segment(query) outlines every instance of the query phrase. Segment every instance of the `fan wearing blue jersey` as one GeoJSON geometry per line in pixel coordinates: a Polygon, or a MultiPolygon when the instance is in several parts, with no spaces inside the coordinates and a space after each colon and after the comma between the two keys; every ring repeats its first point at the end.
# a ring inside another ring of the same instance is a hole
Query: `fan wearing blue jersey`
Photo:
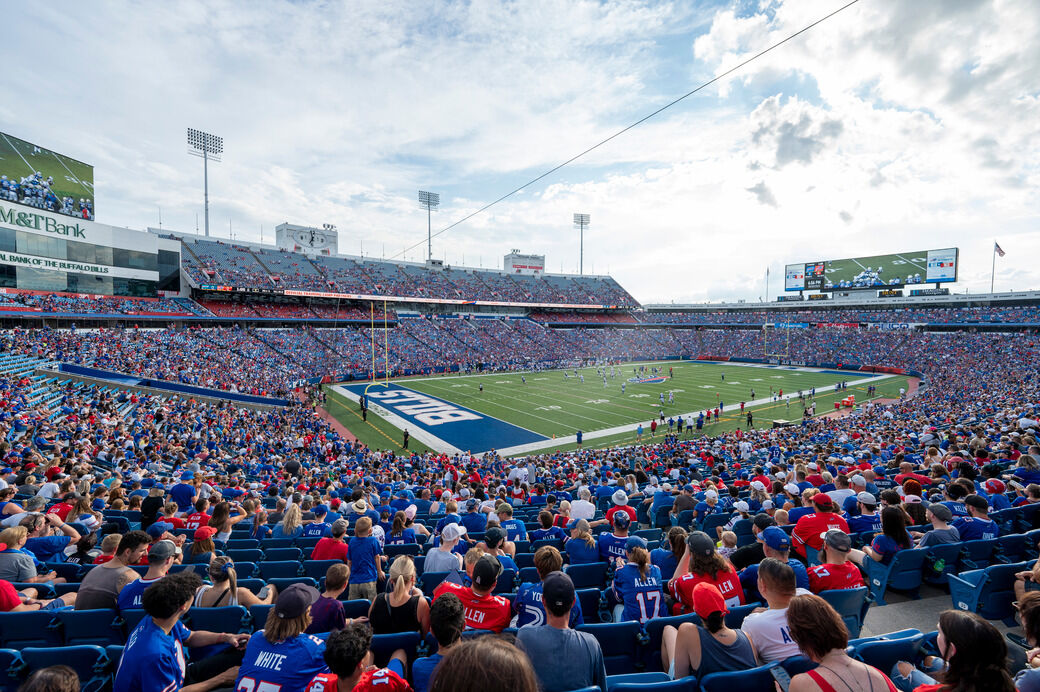
{"type": "Polygon", "coordinates": [[[651,564],[646,540],[637,536],[627,537],[625,547],[627,563],[615,573],[611,593],[617,604],[614,609],[614,622],[620,622],[638,620],[641,624],[650,619],[667,615],[662,579],[660,569],[651,564]]]}
{"type": "Polygon", "coordinates": [[[600,556],[600,560],[619,568],[626,562],[626,543],[628,539],[628,532],[631,520],[628,514],[624,512],[616,512],[613,517],[613,532],[609,533],[605,532],[600,534],[597,539],[600,556]]]}
{"type": "Polygon", "coordinates": [[[179,620],[192,605],[196,590],[201,586],[201,578],[192,570],[164,577],[147,589],[143,597],[143,606],[149,617],[144,618],[131,634],[124,649],[114,681],[113,692],[202,692],[229,685],[235,678],[235,665],[242,654],[237,649],[245,644],[250,635],[188,630],[179,620]],[[215,657],[186,666],[185,647],[217,645],[226,644],[234,648],[215,657]]]}
{"type": "Polygon", "coordinates": [[[996,538],[1000,532],[996,523],[988,517],[989,505],[987,499],[975,493],[965,498],[965,504],[969,516],[956,519],[951,525],[958,530],[961,541],[991,539],[996,538]]]}
{"type": "Polygon", "coordinates": [[[236,692],[265,692],[272,689],[281,692],[306,692],[310,681],[326,667],[324,657],[326,640],[303,633],[311,623],[310,607],[320,597],[317,590],[305,584],[293,584],[279,594],[274,608],[269,611],[263,630],[255,632],[249,639],[235,685],[236,692]]]}
{"type": "MultiPolygon", "coordinates": [[[[525,583],[520,586],[513,602],[513,611],[516,615],[515,627],[540,626],[546,624],[546,613],[543,602],[543,582],[548,574],[563,570],[563,559],[561,554],[554,546],[543,546],[536,551],[533,558],[534,565],[538,572],[540,581],[536,583],[525,583]]],[[[584,623],[580,602],[576,599],[570,611],[569,627],[574,628],[584,623]]]]}

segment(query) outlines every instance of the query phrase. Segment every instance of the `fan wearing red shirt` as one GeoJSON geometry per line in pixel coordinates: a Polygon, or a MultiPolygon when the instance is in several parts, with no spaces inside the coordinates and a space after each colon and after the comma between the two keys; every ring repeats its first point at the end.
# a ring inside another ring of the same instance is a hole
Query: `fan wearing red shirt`
{"type": "Polygon", "coordinates": [[[823,591],[838,589],[851,589],[865,586],[862,574],[856,564],[847,559],[852,547],[852,543],[848,534],[838,530],[828,530],[824,537],[824,548],[826,557],[824,563],[809,568],[808,573],[811,591],[818,594],[823,591]]]}
{"type": "Polygon", "coordinates": [[[900,463],[900,472],[894,479],[897,484],[902,485],[906,480],[911,479],[915,480],[924,487],[928,487],[932,480],[929,476],[922,475],[914,472],[912,463],[907,462],[900,463]]]}
{"type": "Polygon", "coordinates": [[[792,536],[792,545],[800,556],[807,557],[807,548],[819,551],[823,546],[823,540],[822,535],[829,530],[836,528],[848,534],[849,528],[845,519],[835,512],[835,506],[830,497],[825,493],[818,493],[810,499],[816,511],[803,516],[797,521],[792,536]]]}
{"type": "Polygon", "coordinates": [[[629,515],[630,523],[637,523],[637,514],[635,509],[627,504],[628,500],[627,494],[624,490],[619,488],[612,494],[611,498],[614,506],[607,511],[605,516],[607,525],[613,525],[613,515],[620,511],[629,515]]]}
{"type": "Polygon", "coordinates": [[[686,554],[680,559],[674,575],[669,584],[669,589],[676,601],[672,614],[686,614],[694,612],[693,590],[698,583],[707,583],[715,585],[721,593],[727,607],[731,608],[745,604],[745,595],[737,573],[731,564],[715,550],[714,541],[703,531],[693,531],[688,535],[686,554]]]}
{"type": "Polygon", "coordinates": [[[457,596],[463,604],[466,627],[470,629],[489,630],[499,633],[509,625],[512,615],[511,605],[507,599],[491,595],[503,568],[497,557],[485,553],[474,566],[472,573],[472,586],[468,587],[456,583],[444,581],[434,590],[434,603],[442,594],[451,593],[457,596]]]}
{"type": "Polygon", "coordinates": [[[193,531],[201,527],[209,525],[210,515],[205,511],[209,508],[209,503],[207,499],[200,499],[195,502],[195,512],[188,515],[184,518],[186,528],[193,531]]]}
{"type": "Polygon", "coordinates": [[[347,521],[341,518],[335,521],[330,527],[331,537],[322,537],[317,543],[310,556],[310,560],[340,560],[345,562],[348,554],[348,546],[344,539],[347,529],[347,521]]]}
{"type": "Polygon", "coordinates": [[[324,659],[331,672],[318,674],[306,687],[306,692],[410,692],[412,688],[405,679],[406,652],[402,649],[395,650],[386,668],[376,668],[372,664],[372,654],[370,650],[372,631],[366,624],[353,624],[330,635],[325,646],[324,659]]]}

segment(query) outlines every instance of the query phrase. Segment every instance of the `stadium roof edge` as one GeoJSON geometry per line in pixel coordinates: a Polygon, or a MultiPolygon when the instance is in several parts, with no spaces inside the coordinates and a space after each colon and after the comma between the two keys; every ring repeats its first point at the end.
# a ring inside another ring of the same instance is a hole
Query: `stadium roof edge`
{"type": "Polygon", "coordinates": [[[643,304],[643,309],[648,312],[715,311],[722,310],[770,310],[774,309],[791,310],[820,309],[856,306],[886,307],[917,306],[924,304],[941,306],[968,303],[1010,302],[1023,303],[1040,302],[1040,291],[1032,290],[1019,292],[1003,292],[970,294],[964,293],[939,296],[908,296],[897,298],[860,297],[830,300],[821,302],[749,302],[663,303],[643,304]]]}

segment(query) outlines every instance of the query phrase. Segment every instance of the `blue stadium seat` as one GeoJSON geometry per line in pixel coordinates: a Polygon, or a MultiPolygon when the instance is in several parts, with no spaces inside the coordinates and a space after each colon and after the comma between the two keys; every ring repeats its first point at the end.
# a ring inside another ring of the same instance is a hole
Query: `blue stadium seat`
{"type": "Polygon", "coordinates": [[[388,556],[391,560],[398,555],[406,555],[417,556],[421,551],[421,545],[412,543],[414,544],[406,544],[386,545],[384,548],[384,554],[388,556]]]}
{"type": "Polygon", "coordinates": [[[820,592],[819,596],[828,602],[840,615],[848,630],[850,639],[859,637],[866,611],[869,606],[868,597],[869,591],[865,586],[853,589],[829,590],[820,592]]]}
{"type": "Polygon", "coordinates": [[[256,631],[264,629],[269,612],[274,608],[274,604],[258,604],[249,607],[249,613],[253,620],[253,630],[256,631]]]}
{"type": "Polygon", "coordinates": [[[380,634],[372,636],[371,649],[375,665],[385,668],[395,650],[402,649],[406,652],[409,664],[417,658],[417,652],[421,639],[418,632],[404,632],[391,634],[380,634]]]}
{"type": "Polygon", "coordinates": [[[42,573],[53,570],[59,578],[63,578],[68,582],[76,582],[80,581],[82,571],[80,565],[68,563],[47,563],[40,573],[42,573]]]}
{"type": "Polygon", "coordinates": [[[955,608],[972,612],[976,612],[984,618],[993,620],[1000,619],[1012,626],[1014,625],[1014,612],[1011,604],[1014,599],[1013,586],[1016,572],[1028,570],[1032,567],[1031,561],[1014,564],[997,564],[984,569],[967,571],[957,575],[949,575],[949,585],[952,602],[955,608]]]}
{"type": "Polygon", "coordinates": [[[646,635],[646,641],[643,648],[644,658],[644,669],[651,671],[662,670],[661,652],[663,631],[666,626],[680,627],[683,623],[701,624],[701,618],[694,613],[690,614],[654,618],[647,621],[644,625],[644,631],[646,635]]]}
{"type": "Polygon", "coordinates": [[[697,677],[691,676],[674,680],[670,680],[651,682],[622,682],[608,687],[608,692],[698,692],[697,677]]]}
{"type": "Polygon", "coordinates": [[[228,548],[226,552],[227,557],[231,558],[236,564],[241,561],[258,563],[264,559],[264,552],[257,548],[228,548]]]}
{"type": "Polygon", "coordinates": [[[997,563],[1007,563],[1007,559],[1001,557],[998,553],[998,546],[997,539],[968,540],[960,543],[963,552],[962,563],[965,570],[981,569],[997,563]]]}
{"type": "Polygon", "coordinates": [[[259,547],[266,552],[270,549],[278,549],[294,547],[294,539],[290,538],[265,538],[260,543],[259,547]]]}
{"type": "Polygon", "coordinates": [[[371,606],[371,602],[365,599],[354,599],[352,600],[342,601],[345,617],[349,619],[355,619],[361,617],[367,617],[371,606]]]}
{"type": "Polygon", "coordinates": [[[282,592],[292,584],[301,583],[317,588],[318,585],[316,580],[312,578],[303,576],[297,576],[299,577],[277,578],[267,579],[268,584],[272,585],[277,589],[278,593],[282,592]]]}
{"type": "Polygon", "coordinates": [[[729,609],[729,613],[725,617],[725,621],[728,627],[736,629],[740,627],[747,615],[751,614],[754,609],[764,605],[759,602],[754,602],[740,606],[736,606],[729,609]]]}
{"type": "Polygon", "coordinates": [[[501,595],[508,593],[515,592],[516,588],[516,581],[517,571],[510,569],[504,569],[498,578],[492,594],[501,595]]]}
{"type": "Polygon", "coordinates": [[[260,545],[260,542],[252,538],[231,538],[226,543],[226,548],[230,554],[230,550],[249,549],[258,549],[260,545]]]}
{"type": "Polygon", "coordinates": [[[662,540],[664,532],[661,528],[652,528],[648,529],[643,529],[635,531],[633,535],[641,537],[647,540],[648,542],[653,541],[658,541],[662,540]]]}
{"type": "Polygon", "coordinates": [[[614,689],[615,686],[622,684],[642,684],[663,682],[671,680],[666,673],[662,672],[644,672],[640,673],[635,673],[615,675],[609,675],[606,680],[608,692],[614,689]]]}
{"type": "Polygon", "coordinates": [[[1037,558],[1037,553],[1035,545],[1030,545],[1026,535],[1022,534],[1013,534],[999,537],[997,541],[1000,553],[1004,558],[1013,563],[1037,558]]]}
{"type": "Polygon", "coordinates": [[[299,562],[302,558],[302,552],[299,547],[291,546],[286,547],[265,547],[263,551],[265,561],[277,562],[278,561],[294,561],[299,562]]]}
{"type": "Polygon", "coordinates": [[[302,562],[304,575],[310,577],[317,579],[324,578],[329,568],[334,565],[344,563],[340,560],[306,560],[302,562]]]}
{"type": "Polygon", "coordinates": [[[863,561],[869,587],[876,603],[881,606],[886,605],[884,598],[886,590],[890,588],[909,592],[913,598],[919,598],[919,591],[922,581],[922,573],[927,553],[926,549],[905,549],[896,553],[888,566],[869,558],[863,561]]]}
{"type": "Polygon", "coordinates": [[[284,579],[299,576],[301,568],[300,562],[296,561],[266,561],[259,563],[258,568],[260,577],[268,582],[272,579],[284,579]]]}
{"type": "Polygon", "coordinates": [[[672,518],[671,523],[673,525],[681,527],[689,531],[693,525],[695,517],[695,510],[684,510],[677,515],[678,516],[672,518]]]}
{"type": "Polygon", "coordinates": [[[18,651],[11,649],[0,649],[0,692],[16,692],[24,680],[26,665],[22,659],[18,651]]]}
{"type": "Polygon", "coordinates": [[[236,584],[240,587],[245,588],[252,592],[254,595],[259,594],[260,590],[266,585],[265,581],[259,578],[252,577],[250,578],[239,578],[236,584]]]}
{"type": "Polygon", "coordinates": [[[563,570],[572,580],[576,589],[594,588],[601,589],[606,588],[608,565],[605,561],[593,563],[570,565],[566,565],[563,570]]]}
{"type": "Polygon", "coordinates": [[[592,624],[601,622],[602,620],[600,613],[601,609],[606,609],[606,604],[603,599],[601,590],[593,588],[576,590],[576,597],[581,605],[583,618],[584,622],[592,624]]]}
{"type": "Polygon", "coordinates": [[[539,548],[547,546],[555,547],[562,552],[564,548],[564,542],[559,539],[542,539],[531,543],[530,550],[532,553],[536,552],[539,548]]]}
{"type": "Polygon", "coordinates": [[[581,625],[578,629],[593,635],[599,642],[602,649],[607,673],[610,675],[637,672],[637,665],[640,661],[640,651],[641,629],[638,622],[632,622],[591,624],[581,625]]]}
{"type": "Polygon", "coordinates": [[[725,526],[731,519],[731,515],[727,513],[718,513],[707,515],[702,523],[702,530],[710,536],[714,540],[718,540],[716,530],[716,528],[725,526]]]}
{"type": "Polygon", "coordinates": [[[517,552],[514,556],[514,561],[520,569],[534,568],[534,553],[525,553],[517,552]]]}
{"type": "Polygon", "coordinates": [[[304,555],[309,555],[311,551],[315,548],[317,544],[321,539],[321,537],[299,537],[295,539],[295,545],[302,551],[304,555]]]}
{"type": "Polygon", "coordinates": [[[94,610],[76,610],[56,611],[55,616],[59,623],[63,643],[67,646],[75,646],[86,645],[102,647],[112,644],[124,644],[123,622],[114,609],[96,609],[94,610]]]}
{"type": "Polygon", "coordinates": [[[424,572],[419,578],[419,586],[423,593],[428,597],[432,597],[437,586],[448,576],[449,572],[424,572]]]}
{"type": "Polygon", "coordinates": [[[143,609],[127,609],[121,611],[119,615],[120,624],[125,638],[129,638],[129,636],[137,627],[144,618],[148,617],[147,612],[143,609]]]}
{"type": "Polygon", "coordinates": [[[79,677],[82,692],[96,692],[104,687],[107,681],[108,658],[103,647],[86,645],[76,645],[54,648],[46,648],[28,647],[21,650],[20,655],[25,664],[25,671],[27,675],[37,670],[52,666],[58,663],[71,667],[79,677]]]}
{"type": "Polygon", "coordinates": [[[745,671],[739,671],[712,673],[701,679],[701,691],[706,692],[759,692],[775,690],[775,680],[770,669],[780,664],[765,664],[745,671]]]}
{"type": "Polygon", "coordinates": [[[168,572],[172,574],[185,571],[192,571],[199,575],[200,577],[207,578],[208,574],[208,565],[201,563],[191,563],[187,564],[173,565],[168,572]]]}
{"type": "Polygon", "coordinates": [[[896,662],[902,660],[911,661],[915,659],[919,643],[924,639],[925,635],[918,634],[909,637],[894,639],[881,639],[857,645],[854,650],[853,656],[859,660],[874,666],[887,674],[891,671],[896,662]]]}
{"type": "Polygon", "coordinates": [[[923,572],[923,580],[929,584],[942,586],[947,584],[949,575],[958,573],[961,569],[962,544],[958,542],[928,547],[923,572]]]}
{"type": "Polygon", "coordinates": [[[213,607],[212,608],[194,607],[188,611],[186,625],[192,630],[197,630],[226,633],[240,633],[252,631],[252,619],[246,608],[242,606],[213,607]]]}
{"type": "Polygon", "coordinates": [[[530,583],[536,583],[540,582],[540,576],[536,567],[525,567],[520,569],[518,576],[519,584],[530,583]]]}

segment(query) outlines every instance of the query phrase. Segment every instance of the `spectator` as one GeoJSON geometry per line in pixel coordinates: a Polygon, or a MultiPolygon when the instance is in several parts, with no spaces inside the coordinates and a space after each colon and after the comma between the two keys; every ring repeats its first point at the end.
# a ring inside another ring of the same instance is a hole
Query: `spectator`
{"type": "MultiPolygon", "coordinates": [[[[789,565],[794,571],[796,578],[796,587],[809,590],[810,580],[806,568],[799,560],[789,560],[791,544],[791,540],[787,533],[778,527],[769,527],[759,533],[757,540],[763,544],[765,557],[774,558],[789,565]]],[[[757,601],[762,599],[757,590],[758,570],[758,565],[750,565],[740,573],[739,578],[747,601],[757,601]]]]}
{"type": "Polygon", "coordinates": [[[852,542],[848,535],[836,529],[827,532],[824,538],[824,559],[822,563],[809,568],[808,573],[810,590],[817,594],[823,591],[837,589],[850,589],[864,586],[863,577],[857,565],[849,560],[852,542]]]}
{"type": "Polygon", "coordinates": [[[625,546],[627,561],[625,565],[616,571],[612,584],[611,599],[618,604],[614,608],[614,622],[638,620],[641,624],[652,618],[665,616],[667,612],[660,569],[651,564],[646,540],[638,536],[629,536],[625,546]]]}
{"type": "Polygon", "coordinates": [[[533,664],[543,692],[563,692],[597,685],[602,692],[607,691],[605,663],[599,643],[592,635],[571,629],[569,625],[576,602],[576,594],[571,578],[559,570],[546,574],[542,582],[542,603],[545,609],[545,623],[528,625],[518,632],[517,639],[533,664]]]}
{"type": "Polygon", "coordinates": [[[55,665],[34,671],[19,688],[19,692],[80,692],[80,681],[76,671],[66,665],[55,665]]]}
{"type": "Polygon", "coordinates": [[[1040,689],[1040,651],[1036,648],[1040,642],[1040,593],[1032,592],[1018,597],[1017,610],[1019,614],[1027,644],[1033,648],[1026,652],[1026,667],[1016,675],[1014,682],[1017,692],[1035,692],[1040,689]]]}
{"type": "Polygon", "coordinates": [[[539,680],[527,656],[519,649],[503,640],[493,637],[478,637],[472,640],[459,642],[444,658],[434,671],[429,692],[487,692],[491,690],[507,690],[511,692],[539,692],[539,680]]]}
{"type": "Polygon", "coordinates": [[[39,574],[36,561],[33,556],[23,550],[28,537],[28,531],[25,526],[16,526],[2,530],[0,534],[0,579],[15,583],[45,583],[49,584],[64,583],[64,579],[57,576],[53,570],[39,574]]]}
{"type": "Polygon", "coordinates": [[[194,607],[213,607],[242,606],[248,608],[254,605],[264,605],[273,603],[277,597],[277,588],[273,585],[265,585],[258,596],[248,589],[237,585],[237,574],[232,559],[226,556],[217,556],[208,564],[208,574],[211,584],[202,585],[196,595],[194,607]]]}
{"type": "Polygon", "coordinates": [[[704,582],[716,584],[725,599],[728,608],[745,604],[745,597],[737,574],[731,564],[716,552],[714,542],[705,532],[695,531],[688,535],[686,550],[669,585],[669,589],[676,602],[674,608],[675,614],[693,613],[692,591],[695,585],[704,582]]]}
{"type": "Polygon", "coordinates": [[[407,522],[407,517],[404,511],[397,511],[394,515],[392,526],[386,538],[386,544],[391,545],[418,544],[418,542],[415,530],[412,528],[406,528],[407,522]]]}
{"type": "Polygon", "coordinates": [[[328,560],[332,559],[346,561],[348,554],[348,546],[344,539],[347,531],[347,521],[341,518],[333,522],[330,527],[330,535],[319,539],[310,556],[310,560],[328,560]]]}
{"type": "Polygon", "coordinates": [[[852,659],[846,650],[848,643],[848,631],[840,616],[824,599],[812,594],[804,594],[792,599],[787,610],[787,620],[790,634],[803,654],[819,665],[816,668],[795,676],[791,680],[790,689],[796,692],[826,691],[839,689],[839,683],[849,689],[875,689],[896,692],[894,684],[884,673],[865,663],[852,659]]]}
{"type": "Polygon", "coordinates": [[[855,497],[858,513],[846,517],[850,533],[876,532],[881,530],[881,520],[876,510],[877,506],[877,500],[873,494],[861,490],[855,497]]]}
{"type": "MultiPolygon", "coordinates": [[[[552,573],[561,571],[563,567],[563,557],[554,546],[542,546],[534,553],[533,562],[539,576],[539,583],[522,583],[518,590],[512,608],[516,618],[515,626],[521,628],[530,625],[544,625],[546,620],[543,598],[543,586],[546,576],[552,573]]],[[[576,601],[570,613],[569,627],[574,628],[584,623],[580,602],[576,601]]]]}
{"type": "Polygon", "coordinates": [[[791,566],[773,558],[766,558],[759,565],[759,591],[768,604],[768,608],[752,613],[745,618],[741,628],[749,637],[753,644],[760,660],[765,663],[777,662],[799,653],[797,644],[792,640],[787,620],[787,609],[796,592],[795,576],[791,566]]]}
{"type": "Polygon", "coordinates": [[[724,616],[729,612],[721,593],[715,585],[702,582],[693,587],[692,596],[694,609],[704,626],[684,622],[678,629],[670,625],[665,626],[662,635],[662,665],[672,679],[677,679],[692,675],[702,678],[710,673],[743,670],[755,667],[758,663],[753,644],[746,632],[731,629],[726,625],[724,616]]]}
{"type": "Polygon", "coordinates": [[[678,526],[672,526],[665,535],[665,543],[667,547],[656,548],[650,552],[651,562],[660,569],[662,577],[665,581],[670,581],[679,562],[685,553],[687,534],[686,530],[678,526]]]}
{"type": "Polygon", "coordinates": [[[814,511],[799,518],[792,534],[792,543],[797,553],[803,558],[807,558],[807,550],[819,551],[822,547],[822,534],[831,529],[839,529],[844,532],[849,533],[849,525],[837,512],[834,504],[826,493],[816,493],[810,500],[814,511]]]}
{"type": "Polygon", "coordinates": [[[541,528],[535,530],[530,533],[530,539],[532,542],[542,540],[557,540],[564,541],[567,537],[563,530],[559,527],[554,525],[554,516],[550,511],[542,510],[537,517],[541,528]]]}
{"type": "Polygon", "coordinates": [[[138,574],[129,566],[138,564],[145,555],[150,541],[148,534],[142,531],[134,530],[122,536],[113,559],[90,570],[81,581],[77,594],[75,605],[77,610],[84,610],[108,608],[113,609],[117,608],[117,598],[123,587],[138,578],[138,574]]]}
{"type": "Polygon", "coordinates": [[[209,564],[214,558],[218,554],[215,545],[213,538],[216,534],[216,529],[209,526],[201,526],[194,531],[193,540],[186,563],[197,564],[209,564]]]}
{"type": "Polygon", "coordinates": [[[415,692],[427,692],[433,671],[439,663],[461,639],[462,632],[465,628],[465,620],[462,601],[453,594],[442,594],[430,608],[430,628],[438,644],[438,650],[429,656],[417,659],[412,665],[412,679],[415,692]]]}
{"type": "MultiPolygon", "coordinates": [[[[115,678],[113,692],[140,692],[146,690],[173,690],[190,689],[205,690],[226,686],[235,680],[235,663],[241,659],[240,647],[250,638],[247,634],[217,633],[202,631],[190,631],[179,621],[191,607],[194,594],[201,584],[199,576],[190,570],[161,578],[146,590],[141,602],[147,615],[128,638],[115,678]],[[219,644],[230,645],[231,649],[214,657],[185,666],[185,647],[206,647],[219,644]]],[[[107,568],[107,564],[94,568],[92,572],[107,568]]]]}
{"type": "Polygon", "coordinates": [[[429,630],[430,607],[421,591],[416,586],[416,569],[412,557],[407,555],[398,555],[390,566],[388,582],[392,585],[392,591],[378,594],[369,609],[369,620],[375,634],[387,634],[401,632],[419,632],[424,636],[429,630]]]}
{"type": "Polygon", "coordinates": [[[915,668],[912,664],[902,661],[898,662],[892,672],[892,680],[899,689],[905,692],[951,692],[955,690],[984,690],[988,692],[1015,692],[1015,685],[1006,668],[1007,648],[1003,637],[993,625],[974,613],[956,610],[946,610],[939,616],[937,646],[939,653],[939,664],[946,663],[943,672],[933,672],[940,680],[915,668]]]}
{"type": "Polygon", "coordinates": [[[862,563],[863,555],[883,564],[889,564],[898,550],[908,549],[913,546],[912,540],[906,528],[906,514],[898,507],[886,507],[881,510],[882,528],[882,533],[876,536],[870,546],[865,546],[862,551],[855,550],[850,552],[850,558],[857,563],[862,563]]]}
{"type": "Polygon", "coordinates": [[[24,549],[32,554],[41,562],[57,562],[63,560],[66,547],[80,539],[80,534],[71,526],[63,522],[57,514],[34,514],[22,520],[21,525],[25,526],[29,532],[24,549]]]}
{"type": "MultiPolygon", "coordinates": [[[[512,570],[516,573],[520,571],[513,558],[506,552],[506,533],[501,527],[492,525],[486,529],[483,545],[486,553],[496,556],[502,564],[503,569],[512,570]]],[[[515,546],[511,546],[514,551],[515,553],[515,546]]]]}
{"type": "Polygon", "coordinates": [[[958,529],[947,524],[952,520],[953,515],[949,508],[941,503],[931,503],[926,509],[926,520],[932,525],[932,529],[926,532],[911,532],[912,536],[919,539],[917,547],[924,548],[932,546],[959,542],[961,539],[958,529]]]}
{"type": "Polygon", "coordinates": [[[387,668],[377,668],[371,665],[372,655],[370,649],[373,632],[365,625],[356,623],[330,635],[324,654],[324,660],[331,672],[318,674],[303,688],[310,692],[338,692],[342,690],[352,690],[358,692],[408,692],[412,689],[405,680],[407,661],[406,653],[400,649],[394,651],[387,668]]]}
{"type": "Polygon", "coordinates": [[[568,525],[570,537],[566,543],[565,548],[570,564],[589,564],[601,561],[598,544],[591,534],[591,529],[588,521],[584,519],[573,519],[568,525]]]}
{"type": "Polygon", "coordinates": [[[443,572],[462,569],[462,556],[457,553],[455,549],[461,539],[466,533],[465,527],[455,523],[446,525],[440,536],[440,544],[427,553],[424,565],[424,572],[443,572]]]}
{"type": "Polygon", "coordinates": [[[612,520],[613,531],[600,533],[598,537],[599,561],[603,561],[617,569],[624,565],[626,558],[626,546],[631,520],[627,512],[618,511],[614,513],[612,520]]]}
{"type": "Polygon", "coordinates": [[[323,658],[326,647],[325,640],[304,633],[311,622],[310,609],[320,596],[317,590],[305,584],[292,584],[280,593],[274,606],[268,613],[263,629],[255,632],[249,639],[235,683],[235,690],[252,689],[249,684],[267,683],[267,687],[291,692],[309,690],[308,683],[327,666],[323,658]]]}
{"type": "MultiPolygon", "coordinates": [[[[310,608],[311,622],[304,632],[307,634],[319,634],[338,631],[347,626],[348,622],[345,616],[345,609],[339,598],[347,588],[349,571],[345,564],[333,564],[326,570],[325,590],[310,608]]],[[[367,618],[358,618],[359,621],[367,621],[367,618]]]]}
{"type": "Polygon", "coordinates": [[[765,528],[777,525],[777,521],[765,513],[759,513],[752,519],[752,532],[756,539],[753,543],[740,547],[729,558],[731,563],[736,569],[741,570],[752,564],[758,564],[765,556],[763,543],[757,539],[765,528]]]}
{"type": "Polygon", "coordinates": [[[147,555],[148,569],[144,576],[129,583],[120,590],[117,599],[117,608],[121,611],[132,608],[137,609],[142,607],[142,599],[145,589],[157,582],[168,573],[170,568],[175,564],[179,550],[172,541],[162,540],[152,545],[147,555]]]}
{"type": "Polygon", "coordinates": [[[297,538],[303,535],[303,530],[300,505],[292,504],[286,511],[283,518],[274,528],[272,532],[272,538],[297,538]]]}
{"type": "Polygon", "coordinates": [[[358,519],[355,526],[355,535],[349,542],[347,560],[350,566],[350,571],[348,597],[352,600],[362,598],[371,601],[375,599],[377,590],[377,581],[384,578],[382,563],[381,547],[378,541],[372,534],[372,521],[370,517],[364,516],[358,519]]]}
{"type": "Polygon", "coordinates": [[[242,521],[248,518],[243,510],[241,505],[235,503],[234,507],[238,513],[234,516],[230,516],[230,510],[232,506],[226,500],[218,503],[214,506],[212,516],[210,517],[208,525],[216,530],[214,538],[218,541],[225,542],[230,538],[232,527],[242,521]]]}
{"type": "Polygon", "coordinates": [[[68,593],[54,599],[39,599],[37,589],[30,587],[24,588],[20,591],[15,590],[14,586],[10,581],[0,580],[0,612],[20,612],[42,610],[56,610],[65,609],[72,606],[75,601],[75,593],[68,593]]]}
{"type": "Polygon", "coordinates": [[[996,538],[1000,532],[996,522],[988,518],[989,504],[985,498],[977,494],[973,494],[966,497],[964,501],[969,515],[958,519],[953,522],[953,527],[957,529],[962,541],[989,539],[996,538]]]}
{"type": "Polygon", "coordinates": [[[511,608],[508,600],[492,595],[502,570],[501,564],[495,556],[483,555],[473,566],[471,578],[473,583],[468,587],[449,581],[443,581],[434,591],[434,602],[444,593],[453,593],[462,601],[465,609],[467,627],[471,629],[491,630],[497,633],[508,626],[511,619],[511,608]]]}

